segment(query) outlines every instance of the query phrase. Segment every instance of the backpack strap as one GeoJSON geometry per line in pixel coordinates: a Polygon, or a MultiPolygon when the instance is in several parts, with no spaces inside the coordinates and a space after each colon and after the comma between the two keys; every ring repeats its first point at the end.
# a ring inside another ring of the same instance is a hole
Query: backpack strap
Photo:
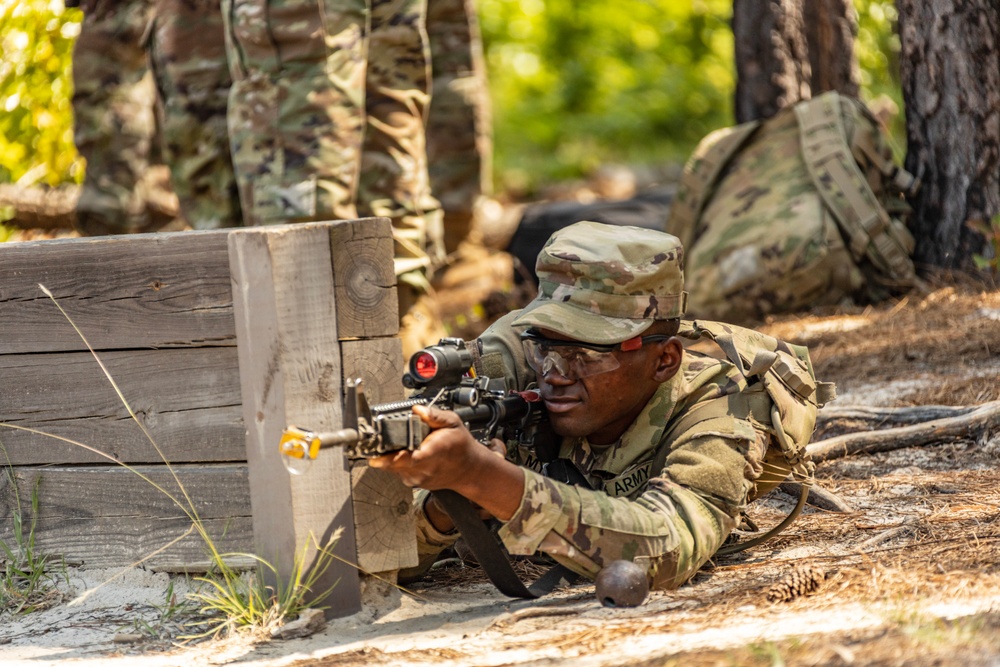
{"type": "MultiPolygon", "coordinates": [[[[836,393],[832,385],[815,380],[806,348],[789,344],[753,330],[722,323],[698,320],[683,322],[678,335],[691,340],[707,337],[719,346],[747,383],[754,379],[760,382],[768,398],[772,436],[793,475],[802,482],[802,490],[795,507],[779,524],[753,539],[721,547],[716,553],[722,555],[734,553],[757,545],[779,534],[799,515],[806,503],[813,480],[814,465],[810,461],[805,447],[813,429],[818,401],[832,400],[836,393]]],[[[695,405],[669,428],[660,448],[656,453],[650,475],[659,474],[674,443],[681,435],[699,425],[708,425],[714,420],[750,417],[755,411],[749,399],[742,409],[721,398],[695,405]]]]}
{"type": "Polygon", "coordinates": [[[661,441],[664,443],[657,451],[650,469],[650,477],[656,476],[662,471],[673,444],[680,435],[687,432],[697,425],[719,419],[729,419],[735,416],[731,413],[729,403],[721,398],[701,404],[697,404],[689,410],[671,426],[661,441]]]}
{"type": "Polygon", "coordinates": [[[902,223],[891,217],[879,203],[858,166],[848,145],[841,114],[840,95],[831,91],[811,100],[797,104],[794,108],[799,123],[802,155],[815,186],[843,232],[852,255],[857,260],[867,257],[883,274],[905,285],[915,284],[914,266],[910,258],[914,245],[913,237],[902,223]]]}
{"type": "Polygon", "coordinates": [[[696,225],[712,192],[712,187],[729,161],[747,142],[760,125],[759,121],[752,121],[734,127],[719,129],[709,134],[699,143],[691,157],[686,163],[676,196],[671,205],[666,231],[678,237],[686,250],[695,242],[697,234],[696,225]]]}

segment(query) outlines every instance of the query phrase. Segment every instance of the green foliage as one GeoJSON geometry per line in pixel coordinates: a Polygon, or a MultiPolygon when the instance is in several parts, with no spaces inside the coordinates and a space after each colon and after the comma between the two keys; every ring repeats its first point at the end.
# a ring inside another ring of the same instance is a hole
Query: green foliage
{"type": "Polygon", "coordinates": [[[732,0],[697,0],[690,2],[655,0],[481,0],[480,12],[492,92],[497,171],[501,187],[530,188],[540,181],[580,175],[605,162],[656,163],[684,159],[699,139],[710,130],[732,123],[732,96],[734,88],[733,39],[729,24],[732,0]]]}
{"type": "MultiPolygon", "coordinates": [[[[493,100],[497,175],[500,189],[530,190],[543,181],[579,176],[604,163],[657,164],[685,160],[699,140],[710,131],[733,123],[735,81],[734,49],[731,25],[732,0],[695,0],[691,3],[662,0],[481,0],[480,13],[493,100]]],[[[899,40],[895,33],[896,12],[893,0],[855,0],[859,25],[856,49],[861,70],[862,98],[902,109],[899,79],[899,40]]],[[[890,125],[898,158],[905,147],[905,118],[898,112],[890,125]]]]}
{"type": "Polygon", "coordinates": [[[977,268],[994,276],[1000,276],[1000,214],[996,214],[990,222],[979,219],[966,222],[967,227],[980,234],[985,238],[988,250],[986,255],[974,254],[973,259],[974,263],[977,268]]]}
{"type": "Polygon", "coordinates": [[[894,0],[854,0],[858,16],[858,34],[855,43],[855,50],[859,65],[861,80],[861,98],[872,105],[894,106],[897,111],[892,117],[888,127],[896,159],[902,161],[906,146],[906,133],[900,77],[900,59],[901,47],[896,28],[898,15],[894,0]]]}
{"type": "MultiPolygon", "coordinates": [[[[6,242],[13,237],[17,230],[0,224],[0,243],[6,242]]],[[[0,207],[0,220],[4,220],[5,211],[8,217],[6,219],[10,218],[9,208],[5,207],[0,207]]]]}
{"type": "MultiPolygon", "coordinates": [[[[17,494],[17,485],[12,471],[8,466],[9,486],[17,501],[12,523],[14,542],[12,546],[0,539],[0,557],[2,564],[0,575],[0,613],[22,614],[46,608],[59,601],[61,597],[56,587],[58,579],[54,570],[57,560],[35,550],[35,533],[38,511],[38,487],[42,477],[36,478],[31,497],[31,518],[27,534],[24,530],[22,509],[17,494]]],[[[63,573],[65,573],[65,564],[59,559],[63,573]]]]}
{"type": "Polygon", "coordinates": [[[277,621],[296,618],[301,612],[320,603],[332,592],[332,588],[314,592],[316,584],[337,557],[331,552],[342,531],[338,529],[328,543],[322,546],[315,542],[305,544],[294,560],[293,571],[287,583],[274,590],[266,585],[261,575],[263,570],[270,571],[276,580],[278,572],[271,564],[252,554],[231,554],[227,555],[249,557],[258,563],[258,573],[240,573],[227,566],[225,558],[213,558],[213,571],[195,580],[205,585],[205,590],[188,594],[189,599],[201,605],[200,610],[205,619],[190,624],[201,628],[184,639],[200,639],[244,629],[268,628],[277,621]],[[315,548],[317,555],[315,567],[306,568],[311,547],[315,548]],[[311,604],[305,598],[313,592],[311,604]]]}
{"type": "Polygon", "coordinates": [[[0,66],[0,182],[42,183],[56,185],[67,180],[79,180],[82,176],[73,142],[71,97],[72,86],[70,71],[73,40],[78,31],[82,13],[75,9],[66,10],[59,0],[0,0],[0,50],[4,54],[0,66]]]}

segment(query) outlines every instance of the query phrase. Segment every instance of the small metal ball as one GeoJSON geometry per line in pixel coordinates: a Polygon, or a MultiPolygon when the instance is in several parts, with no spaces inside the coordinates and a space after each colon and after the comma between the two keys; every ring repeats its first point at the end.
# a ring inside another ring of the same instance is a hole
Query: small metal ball
{"type": "Polygon", "coordinates": [[[649,591],[649,583],[645,569],[631,561],[617,560],[610,563],[599,572],[595,580],[595,591],[597,599],[606,607],[633,607],[641,605],[644,601],[649,591]]]}

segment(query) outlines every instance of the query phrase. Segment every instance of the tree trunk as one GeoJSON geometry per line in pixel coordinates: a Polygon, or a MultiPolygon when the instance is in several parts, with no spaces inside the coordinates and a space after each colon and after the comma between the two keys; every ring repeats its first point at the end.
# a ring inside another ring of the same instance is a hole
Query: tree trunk
{"type": "Polygon", "coordinates": [[[733,0],[733,26],[737,75],[735,114],[738,123],[771,117],[781,108],[811,97],[810,82],[811,77],[801,0],[733,0]]]}
{"type": "Polygon", "coordinates": [[[857,32],[857,17],[851,0],[806,0],[803,5],[805,31],[808,47],[811,75],[810,86],[813,96],[833,90],[855,98],[859,96],[859,72],[854,50],[854,42],[857,32]]]}
{"type": "Polygon", "coordinates": [[[973,268],[972,255],[988,253],[985,237],[965,226],[968,220],[988,220],[1000,211],[1000,20],[998,0],[897,0],[902,51],[901,73],[907,121],[907,144],[906,169],[922,180],[922,188],[913,203],[915,209],[911,227],[917,242],[914,260],[925,268],[931,266],[964,270],[973,268]]]}

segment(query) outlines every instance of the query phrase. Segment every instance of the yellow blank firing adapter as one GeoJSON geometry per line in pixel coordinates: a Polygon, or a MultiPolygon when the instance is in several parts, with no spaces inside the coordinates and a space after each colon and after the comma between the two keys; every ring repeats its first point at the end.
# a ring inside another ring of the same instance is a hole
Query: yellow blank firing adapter
{"type": "Polygon", "coordinates": [[[294,426],[288,426],[283,432],[279,444],[279,452],[285,456],[298,459],[308,459],[312,460],[316,458],[321,447],[321,439],[317,433],[294,426]]]}

